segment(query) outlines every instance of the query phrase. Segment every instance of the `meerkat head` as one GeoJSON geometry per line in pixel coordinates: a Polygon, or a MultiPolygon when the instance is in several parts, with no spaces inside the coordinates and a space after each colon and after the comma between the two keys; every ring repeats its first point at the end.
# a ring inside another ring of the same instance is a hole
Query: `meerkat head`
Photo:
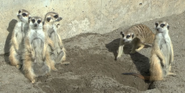
{"type": "Polygon", "coordinates": [[[59,14],[55,12],[48,12],[45,16],[44,22],[49,23],[60,22],[58,21],[62,20],[62,17],[59,17],[59,14]]]}
{"type": "Polygon", "coordinates": [[[35,17],[31,17],[29,20],[29,27],[32,29],[42,29],[42,24],[43,26],[42,22],[42,18],[41,17],[33,16],[35,17]]]}
{"type": "Polygon", "coordinates": [[[28,23],[29,17],[30,19],[30,13],[26,10],[22,9],[18,11],[17,16],[20,21],[28,23]]]}
{"type": "Polygon", "coordinates": [[[157,32],[162,33],[164,33],[169,30],[169,24],[167,22],[163,21],[158,21],[160,22],[156,22],[155,25],[157,32]]]}
{"type": "Polygon", "coordinates": [[[131,42],[134,38],[134,33],[130,32],[123,32],[125,33],[121,32],[120,33],[122,38],[124,42],[131,42]]]}

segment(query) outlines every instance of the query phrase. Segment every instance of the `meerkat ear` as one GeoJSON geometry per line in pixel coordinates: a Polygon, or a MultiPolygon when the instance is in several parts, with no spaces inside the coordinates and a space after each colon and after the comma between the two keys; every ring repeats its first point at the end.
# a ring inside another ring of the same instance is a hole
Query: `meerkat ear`
{"type": "Polygon", "coordinates": [[[167,26],[167,27],[169,31],[170,26],[167,26]]]}
{"type": "Polygon", "coordinates": [[[157,21],[155,24],[155,27],[159,26],[158,25],[157,21]]]}
{"type": "Polygon", "coordinates": [[[122,35],[123,33],[121,30],[120,34],[122,35]]]}
{"type": "Polygon", "coordinates": [[[123,38],[124,36],[124,35],[122,31],[120,33],[123,38]]]}

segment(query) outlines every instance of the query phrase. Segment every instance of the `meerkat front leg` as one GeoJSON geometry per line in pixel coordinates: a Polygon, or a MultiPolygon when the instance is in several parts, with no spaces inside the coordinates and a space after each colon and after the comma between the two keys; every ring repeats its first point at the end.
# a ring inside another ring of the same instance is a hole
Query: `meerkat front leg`
{"type": "Polygon", "coordinates": [[[47,38],[48,45],[49,45],[52,51],[54,51],[54,46],[53,41],[49,38],[47,38]]]}
{"type": "MultiPolygon", "coordinates": [[[[160,49],[158,48],[156,50],[156,54],[161,60],[163,64],[164,67],[166,65],[165,58],[162,53],[160,49]]],[[[155,46],[157,47],[159,46],[155,46]]]]}
{"type": "Polygon", "coordinates": [[[27,50],[31,55],[34,60],[35,58],[35,51],[33,51],[32,47],[29,41],[29,38],[27,36],[25,39],[25,47],[27,50]]]}
{"type": "Polygon", "coordinates": [[[123,52],[124,43],[122,39],[123,38],[120,38],[119,47],[117,53],[118,51],[117,58],[121,57],[121,56],[123,52]]]}

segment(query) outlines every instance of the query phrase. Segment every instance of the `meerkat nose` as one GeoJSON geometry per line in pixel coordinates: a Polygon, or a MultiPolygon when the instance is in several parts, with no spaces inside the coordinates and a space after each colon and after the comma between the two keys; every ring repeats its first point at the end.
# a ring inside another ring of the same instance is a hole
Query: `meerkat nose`
{"type": "Polygon", "coordinates": [[[34,27],[37,27],[37,24],[34,24],[34,27]]]}
{"type": "Polygon", "coordinates": [[[20,16],[21,15],[17,15],[18,19],[20,16]]]}
{"type": "Polygon", "coordinates": [[[56,20],[58,21],[62,20],[62,17],[60,17],[56,20]]]}

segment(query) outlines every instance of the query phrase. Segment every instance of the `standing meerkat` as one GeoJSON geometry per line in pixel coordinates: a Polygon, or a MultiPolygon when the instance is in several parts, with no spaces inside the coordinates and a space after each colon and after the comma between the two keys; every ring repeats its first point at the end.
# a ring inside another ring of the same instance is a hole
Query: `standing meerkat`
{"type": "Polygon", "coordinates": [[[46,33],[47,31],[48,36],[52,41],[54,44],[54,51],[51,52],[50,49],[49,49],[52,60],[56,63],[53,64],[59,63],[64,64],[68,64],[71,62],[65,62],[66,58],[66,51],[64,46],[62,42],[62,40],[60,36],[57,31],[60,26],[59,21],[63,19],[60,16],[59,18],[59,14],[55,12],[49,12],[45,15],[44,24],[44,29],[46,33]]]}
{"type": "Polygon", "coordinates": [[[131,44],[132,46],[131,52],[129,53],[135,53],[135,52],[140,50],[146,46],[144,45],[151,45],[153,43],[155,35],[150,28],[145,25],[141,24],[136,24],[138,25],[131,26],[128,30],[124,32],[120,32],[121,36],[119,44],[118,53],[117,58],[121,57],[121,56],[123,52],[123,48],[125,44],[131,44]]]}
{"type": "Polygon", "coordinates": [[[162,80],[168,75],[176,75],[173,73],[171,73],[171,63],[173,62],[174,58],[173,47],[169,34],[169,27],[168,23],[163,21],[160,21],[155,23],[156,29],[156,31],[157,29],[155,38],[152,48],[150,62],[150,76],[147,76],[147,77],[134,73],[122,73],[125,75],[134,75],[146,80],[154,81],[158,80],[162,80]]]}
{"type": "Polygon", "coordinates": [[[28,22],[30,15],[30,13],[26,10],[22,9],[20,10],[19,10],[17,15],[18,19],[18,21],[15,26],[11,37],[10,46],[10,53],[9,58],[10,64],[17,67],[18,68],[20,68],[21,62],[21,57],[23,46],[23,40],[28,30],[28,22]]]}
{"type": "Polygon", "coordinates": [[[36,16],[29,18],[29,28],[27,36],[25,38],[24,47],[24,53],[22,59],[23,57],[23,66],[22,68],[23,72],[28,79],[33,83],[35,82],[35,77],[42,76],[50,72],[50,69],[55,70],[57,69],[53,66],[52,67],[50,56],[48,52],[47,51],[48,43],[51,46],[53,46],[51,42],[48,42],[48,39],[45,32],[43,30],[42,18],[36,16]]]}

